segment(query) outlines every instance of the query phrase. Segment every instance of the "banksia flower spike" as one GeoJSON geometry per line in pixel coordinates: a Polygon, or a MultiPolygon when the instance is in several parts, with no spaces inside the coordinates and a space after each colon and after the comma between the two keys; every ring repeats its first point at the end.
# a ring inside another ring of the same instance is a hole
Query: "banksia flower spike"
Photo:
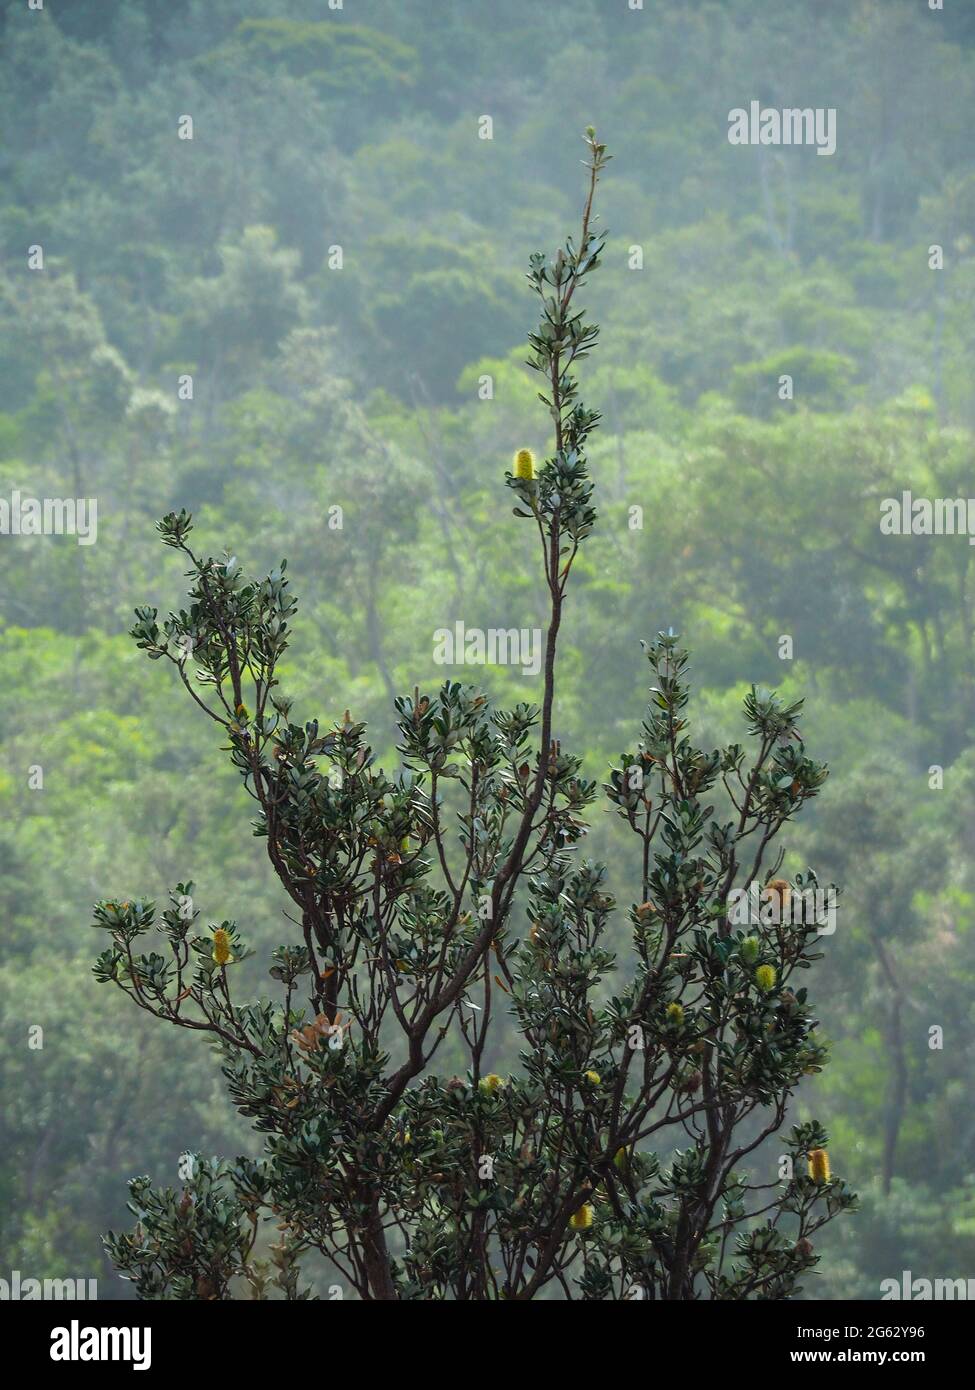
{"type": "Polygon", "coordinates": [[[808,1156],[809,1176],[816,1183],[821,1185],[830,1182],[830,1164],[827,1150],[820,1148],[810,1150],[808,1156]]]}
{"type": "Polygon", "coordinates": [[[747,965],[754,965],[758,958],[760,951],[760,943],[757,937],[751,936],[742,940],[739,950],[740,957],[747,965]]]}
{"type": "Polygon", "coordinates": [[[570,1225],[573,1230],[578,1231],[583,1231],[587,1230],[592,1226],[594,1218],[594,1209],[591,1203],[584,1203],[574,1212],[570,1218],[570,1225]]]}
{"type": "Polygon", "coordinates": [[[491,1073],[480,1079],[479,1088],[482,1094],[489,1095],[493,1095],[505,1085],[503,1078],[496,1074],[491,1073]]]}
{"type": "Polygon", "coordinates": [[[514,456],[514,476],[521,481],[533,481],[535,477],[535,464],[533,452],[525,447],[518,450],[514,456]]]}
{"type": "Polygon", "coordinates": [[[218,928],[213,931],[213,943],[212,958],[218,966],[223,966],[234,961],[234,957],[231,949],[229,932],[224,928],[218,928]]]}
{"type": "Polygon", "coordinates": [[[782,921],[786,919],[791,897],[792,889],[788,880],[776,878],[769,881],[765,886],[763,896],[766,902],[775,905],[776,915],[776,920],[782,921]]]}
{"type": "Polygon", "coordinates": [[[678,1002],[674,1001],[667,1005],[666,1013],[668,1025],[676,1030],[683,1026],[684,1019],[684,1010],[682,1005],[678,1002]]]}
{"type": "Polygon", "coordinates": [[[755,974],[756,983],[761,990],[766,993],[772,990],[775,986],[777,978],[777,973],[774,966],[768,964],[763,964],[756,969],[755,974]]]}

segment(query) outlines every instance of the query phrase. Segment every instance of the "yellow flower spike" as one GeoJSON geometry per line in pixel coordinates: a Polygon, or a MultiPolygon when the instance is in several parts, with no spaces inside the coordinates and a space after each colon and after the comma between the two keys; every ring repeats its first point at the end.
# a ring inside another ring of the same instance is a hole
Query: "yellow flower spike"
{"type": "Polygon", "coordinates": [[[763,964],[756,969],[755,974],[755,979],[758,986],[762,991],[767,993],[774,988],[777,980],[777,973],[774,966],[767,964],[763,964]]]}
{"type": "Polygon", "coordinates": [[[675,1001],[668,1004],[666,1011],[667,1020],[669,1025],[675,1028],[679,1028],[683,1025],[684,1019],[684,1010],[682,1005],[675,1001]]]}
{"type": "Polygon", "coordinates": [[[760,953],[761,946],[758,937],[750,936],[743,940],[739,948],[739,953],[743,961],[749,965],[754,965],[757,960],[760,953]]]}
{"type": "Polygon", "coordinates": [[[830,1182],[830,1163],[827,1150],[820,1148],[810,1150],[808,1157],[809,1176],[816,1183],[821,1185],[830,1182]]]}
{"type": "Polygon", "coordinates": [[[599,1086],[601,1083],[601,1075],[596,1071],[591,1069],[584,1072],[584,1078],[591,1086],[599,1086]]]}
{"type": "Polygon", "coordinates": [[[570,1227],[576,1231],[585,1231],[592,1227],[594,1216],[594,1206],[590,1203],[584,1203],[570,1217],[570,1227]]]}
{"type": "Polygon", "coordinates": [[[227,930],[223,928],[218,928],[213,931],[213,945],[212,958],[218,966],[223,966],[234,961],[234,957],[230,947],[230,936],[227,930]]]}
{"type": "Polygon", "coordinates": [[[503,1078],[496,1074],[491,1073],[480,1079],[479,1088],[482,1094],[489,1095],[493,1095],[505,1085],[503,1078]]]}
{"type": "Polygon", "coordinates": [[[514,456],[514,476],[518,479],[524,481],[533,481],[535,477],[535,464],[533,452],[525,447],[518,450],[514,456]]]}

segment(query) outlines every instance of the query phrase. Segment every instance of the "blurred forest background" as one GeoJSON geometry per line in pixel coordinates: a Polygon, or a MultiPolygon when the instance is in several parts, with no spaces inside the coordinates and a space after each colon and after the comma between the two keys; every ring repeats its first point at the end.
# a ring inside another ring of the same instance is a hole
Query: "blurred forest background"
{"type": "MultiPolygon", "coordinates": [[[[810,984],[834,1061],[801,1091],[792,1120],[818,1115],[831,1130],[833,1169],[863,1193],[863,1211],[829,1229],[806,1296],[876,1298],[886,1276],[971,1276],[975,1262],[975,929],[975,552],[966,539],[881,536],[881,499],[975,495],[975,171],[975,3],[930,11],[925,0],[706,0],[629,8],[626,0],[344,0],[47,0],[42,12],[5,0],[0,5],[0,495],[98,498],[98,544],[63,538],[0,538],[0,1020],[0,1274],[99,1277],[102,1296],[126,1296],[102,1257],[97,1234],[125,1222],[125,1178],[140,1171],[172,1183],[181,1151],[244,1153],[258,1142],[224,1102],[217,1062],[202,1041],[156,1025],[92,982],[91,902],[103,896],[157,896],[192,877],[205,921],[233,917],[265,951],[292,936],[237,778],[168,668],[149,667],[126,634],[136,602],[179,607],[182,566],[157,541],[153,522],[171,507],[195,513],[198,548],[231,549],[252,570],[287,559],[301,607],[287,670],[297,718],[365,718],[386,764],[394,763],[393,694],[439,684],[431,634],[441,625],[538,626],[543,608],[532,536],[512,519],[502,473],[521,444],[547,454],[546,416],[522,360],[534,308],[523,276],[530,250],[554,247],[579,219],[583,126],[592,122],[615,156],[600,194],[610,241],[591,305],[604,339],[583,373],[583,398],[606,416],[592,452],[601,525],[578,562],[562,637],[557,733],[596,777],[637,738],[649,675],[638,641],[672,625],[692,649],[701,743],[742,737],[738,701],[753,679],[807,698],[807,747],[834,770],[816,810],[790,832],[786,872],[808,865],[844,886],[839,925],[810,984]],[[729,145],[728,112],[755,99],[767,106],[836,107],[838,151],[729,145]],[[28,270],[29,246],[43,246],[44,271],[28,270]],[[795,400],[779,400],[780,375],[795,379],[795,400]],[[28,1027],[41,1024],[44,1049],[28,1049],[28,1027]],[[930,245],[944,247],[944,270],[929,268],[930,245]]],[[[632,851],[599,813],[590,839],[625,907],[640,890],[632,851]]],[[[474,674],[507,701],[537,698],[533,678],[492,668],[474,674]]],[[[775,1180],[775,1145],[752,1164],[775,1180]]],[[[245,967],[265,992],[265,959],[245,967]]]]}

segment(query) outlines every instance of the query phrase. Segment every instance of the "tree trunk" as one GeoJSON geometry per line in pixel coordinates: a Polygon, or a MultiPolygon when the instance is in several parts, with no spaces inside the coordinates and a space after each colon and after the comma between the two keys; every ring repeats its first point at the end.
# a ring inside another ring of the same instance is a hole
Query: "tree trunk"
{"type": "Polygon", "coordinates": [[[372,1200],[368,1222],[362,1234],[361,1252],[369,1287],[368,1298],[375,1301],[397,1301],[398,1297],[391,1274],[389,1253],[377,1199],[372,1200]]]}

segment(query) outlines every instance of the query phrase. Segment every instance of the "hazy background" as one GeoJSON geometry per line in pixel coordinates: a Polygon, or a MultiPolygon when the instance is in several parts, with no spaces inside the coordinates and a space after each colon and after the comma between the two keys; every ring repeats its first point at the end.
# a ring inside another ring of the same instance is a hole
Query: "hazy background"
{"type": "MultiPolygon", "coordinates": [[[[881,536],[882,498],[974,496],[975,4],[951,0],[941,14],[920,0],[730,0],[692,4],[611,0],[344,0],[87,0],[2,0],[0,14],[0,495],[98,498],[98,544],[80,548],[71,537],[0,537],[0,915],[0,1275],[99,1277],[103,1296],[125,1294],[103,1263],[97,1233],[126,1222],[124,1179],[139,1171],[173,1182],[180,1151],[239,1152],[256,1142],[223,1102],[218,1063],[200,1040],[153,1023],[90,979],[95,898],[158,895],[192,877],[205,919],[235,918],[264,950],[293,935],[250,827],[250,805],[200,713],[125,635],[135,603],[179,606],[182,566],[155,538],[153,520],[172,507],[195,513],[199,542],[265,568],[286,555],[302,606],[287,669],[298,717],[367,718],[385,761],[394,762],[392,694],[439,682],[431,634],[440,625],[536,626],[543,612],[531,535],[512,518],[502,473],[522,443],[547,452],[546,417],[521,359],[535,308],[523,276],[530,250],[553,247],[579,220],[583,126],[592,122],[615,155],[599,197],[609,248],[589,299],[604,341],[584,370],[584,398],[606,416],[591,453],[601,525],[577,564],[564,629],[556,732],[596,776],[637,738],[649,675],[638,640],[673,625],[693,650],[700,742],[741,737],[738,700],[753,679],[807,697],[807,747],[835,769],[818,807],[789,834],[788,872],[809,864],[845,886],[839,927],[810,983],[835,1060],[802,1090],[792,1119],[816,1114],[831,1128],[833,1169],[863,1191],[864,1211],[829,1228],[808,1296],[878,1298],[881,1278],[974,1276],[975,664],[972,548],[964,537],[881,536]],[[837,151],[729,145],[727,113],[751,102],[837,108],[837,151]],[[777,398],[782,374],[794,377],[795,400],[777,398]],[[28,247],[43,247],[44,271],[28,269],[28,247]],[[943,246],[944,270],[929,269],[930,246],[943,246]]],[[[630,851],[600,811],[591,838],[625,904],[639,891],[630,851]]],[[[539,682],[506,669],[482,673],[499,697],[534,699],[539,682]]],[[[771,1181],[775,1146],[753,1165],[771,1181]]]]}

